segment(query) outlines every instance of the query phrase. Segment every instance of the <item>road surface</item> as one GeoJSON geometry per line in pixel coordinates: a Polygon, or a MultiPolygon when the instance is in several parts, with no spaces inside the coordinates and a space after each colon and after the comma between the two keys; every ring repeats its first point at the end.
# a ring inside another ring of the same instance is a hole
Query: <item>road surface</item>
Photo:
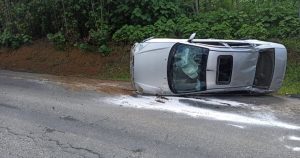
{"type": "Polygon", "coordinates": [[[269,96],[254,97],[248,96],[213,96],[188,98],[143,96],[132,95],[127,83],[108,82],[86,79],[57,77],[44,75],[6,71],[0,70],[0,157],[64,157],[126,158],[143,157],[163,158],[234,157],[240,158],[245,157],[289,157],[293,158],[300,157],[300,100],[296,98],[269,96]]]}

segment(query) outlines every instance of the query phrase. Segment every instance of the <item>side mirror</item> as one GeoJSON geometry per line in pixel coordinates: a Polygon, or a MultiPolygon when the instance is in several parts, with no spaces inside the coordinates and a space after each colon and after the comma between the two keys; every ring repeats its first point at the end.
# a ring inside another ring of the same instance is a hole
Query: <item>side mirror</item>
{"type": "Polygon", "coordinates": [[[196,35],[196,33],[194,33],[192,34],[191,35],[188,40],[189,43],[190,41],[190,44],[195,37],[196,35]]]}

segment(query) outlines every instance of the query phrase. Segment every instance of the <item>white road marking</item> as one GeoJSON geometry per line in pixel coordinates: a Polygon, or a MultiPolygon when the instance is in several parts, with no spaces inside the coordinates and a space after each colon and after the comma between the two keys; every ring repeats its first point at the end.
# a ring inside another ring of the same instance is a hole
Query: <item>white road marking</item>
{"type": "Polygon", "coordinates": [[[291,140],[296,141],[300,141],[300,137],[294,136],[289,136],[288,139],[291,140]]]}
{"type": "MultiPolygon", "coordinates": [[[[172,112],[183,114],[193,117],[199,118],[199,117],[216,120],[232,122],[248,124],[268,126],[275,127],[298,130],[300,129],[300,126],[287,123],[276,120],[273,116],[264,116],[259,118],[255,117],[243,116],[243,115],[226,112],[217,111],[209,109],[202,108],[190,106],[188,104],[180,102],[179,100],[184,98],[176,97],[168,97],[162,102],[157,102],[156,97],[150,96],[139,96],[135,97],[129,96],[122,96],[118,97],[108,98],[106,101],[114,104],[121,105],[125,107],[137,108],[153,110],[156,110],[172,112]]],[[[241,106],[252,106],[247,104],[235,102],[228,101],[224,100],[224,102],[231,103],[236,107],[241,106]]],[[[217,105],[221,105],[220,100],[217,102],[213,102],[209,100],[207,102],[200,99],[200,102],[217,105]]],[[[193,101],[199,101],[198,99],[188,98],[183,99],[189,99],[193,101]]]]}
{"type": "Polygon", "coordinates": [[[300,147],[294,147],[286,145],[285,146],[286,148],[291,150],[294,151],[298,151],[296,152],[300,151],[300,147]]]}
{"type": "MultiPolygon", "coordinates": [[[[291,144],[291,141],[300,141],[300,137],[294,136],[283,136],[279,138],[279,141],[284,142],[286,141],[284,140],[288,140],[291,144]]],[[[285,147],[286,148],[293,151],[298,151],[296,152],[300,151],[300,147],[296,146],[284,145],[285,147]]]]}
{"type": "Polygon", "coordinates": [[[283,136],[279,138],[279,141],[284,142],[284,141],[286,137],[284,136],[283,136]]]}
{"type": "Polygon", "coordinates": [[[228,125],[242,129],[246,128],[245,127],[245,126],[238,125],[232,124],[228,124],[228,125]]]}

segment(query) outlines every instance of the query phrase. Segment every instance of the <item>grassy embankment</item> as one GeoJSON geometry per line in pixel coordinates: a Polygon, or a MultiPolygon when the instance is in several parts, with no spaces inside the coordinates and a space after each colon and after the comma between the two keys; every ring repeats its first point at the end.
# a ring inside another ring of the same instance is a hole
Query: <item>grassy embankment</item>
{"type": "Polygon", "coordinates": [[[296,39],[294,40],[283,40],[284,45],[287,47],[288,51],[288,64],[284,82],[282,87],[279,92],[279,94],[284,94],[282,95],[289,94],[300,94],[300,41],[296,39]]]}
{"type": "MultiPolygon", "coordinates": [[[[0,52],[0,69],[6,69],[18,71],[22,71],[68,76],[77,76],[107,80],[119,80],[128,81],[130,80],[129,67],[129,58],[130,46],[122,46],[114,44],[110,44],[112,51],[110,55],[106,57],[104,57],[99,54],[91,52],[83,52],[76,48],[70,48],[63,52],[57,50],[45,40],[39,40],[30,45],[21,47],[17,50],[1,49],[0,52]]],[[[300,41],[294,40],[283,40],[282,42],[288,47],[288,65],[283,86],[278,93],[283,95],[288,94],[300,94],[300,41]]]]}

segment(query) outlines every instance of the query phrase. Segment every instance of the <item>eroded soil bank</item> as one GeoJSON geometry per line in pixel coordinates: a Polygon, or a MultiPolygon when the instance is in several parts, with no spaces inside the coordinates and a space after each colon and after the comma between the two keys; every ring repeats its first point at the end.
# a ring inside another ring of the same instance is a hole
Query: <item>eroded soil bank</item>
{"type": "Polygon", "coordinates": [[[100,54],[92,52],[86,52],[82,51],[77,48],[70,48],[65,51],[60,51],[54,48],[53,45],[46,40],[39,40],[34,42],[30,45],[24,46],[16,50],[4,49],[0,49],[0,69],[31,72],[46,74],[52,74],[62,76],[81,76],[91,78],[103,79],[124,80],[128,80],[129,72],[129,58],[130,46],[115,45],[111,45],[112,53],[108,56],[103,56],[100,54]]]}

